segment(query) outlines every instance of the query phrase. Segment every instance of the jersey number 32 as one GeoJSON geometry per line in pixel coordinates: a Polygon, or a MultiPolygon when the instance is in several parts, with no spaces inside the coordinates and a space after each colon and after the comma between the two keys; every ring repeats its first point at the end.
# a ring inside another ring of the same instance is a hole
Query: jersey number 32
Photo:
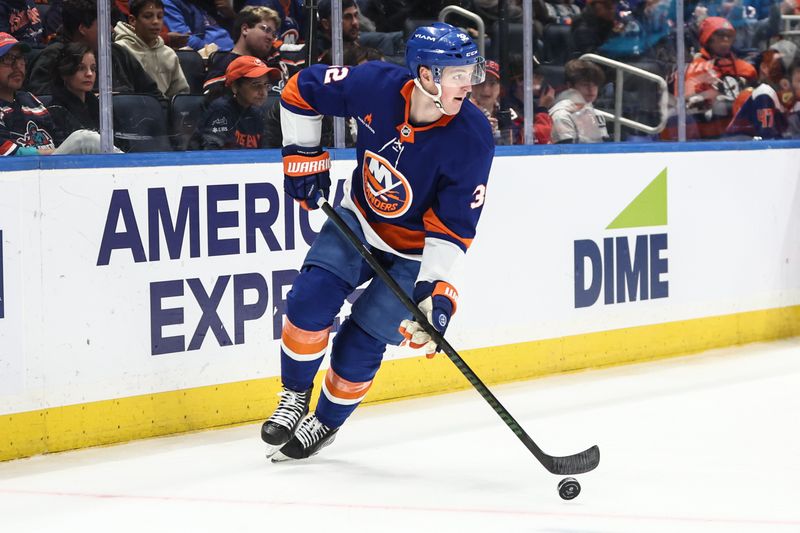
{"type": "Polygon", "coordinates": [[[324,79],[324,83],[327,84],[333,82],[340,81],[348,75],[349,71],[348,67],[333,66],[329,68],[325,71],[324,79]]]}

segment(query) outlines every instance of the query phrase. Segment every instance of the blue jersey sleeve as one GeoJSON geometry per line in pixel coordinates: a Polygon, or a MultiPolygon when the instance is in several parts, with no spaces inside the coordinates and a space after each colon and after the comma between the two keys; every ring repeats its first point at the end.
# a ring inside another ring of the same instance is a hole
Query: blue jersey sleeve
{"type": "Polygon", "coordinates": [[[494,145],[490,127],[483,114],[475,113],[468,136],[469,141],[458,147],[442,147],[454,152],[458,156],[448,158],[448,163],[443,166],[436,198],[431,208],[424,218],[426,238],[435,238],[451,242],[466,252],[475,236],[478,222],[483,208],[491,165],[494,155],[494,145]]]}
{"type": "Polygon", "coordinates": [[[727,133],[745,135],[767,139],[781,138],[784,129],[785,118],[783,113],[777,106],[770,91],[758,87],[745,102],[734,117],[727,129],[727,133]]]}
{"type": "Polygon", "coordinates": [[[424,218],[426,238],[435,238],[451,242],[466,252],[475,236],[478,222],[484,205],[489,172],[493,156],[493,152],[484,152],[476,155],[462,170],[443,176],[441,188],[433,205],[424,218]]]}
{"type": "Polygon", "coordinates": [[[467,252],[474,238],[485,201],[489,174],[494,154],[494,145],[490,126],[481,112],[472,121],[472,126],[467,136],[461,135],[454,139],[459,145],[458,149],[448,146],[442,148],[445,161],[440,170],[436,194],[430,207],[422,217],[425,231],[425,246],[418,281],[448,280],[454,263],[467,252]]]}
{"type": "Polygon", "coordinates": [[[283,107],[295,113],[307,115],[315,114],[346,117],[355,115],[355,103],[364,86],[365,80],[369,78],[368,65],[353,67],[317,64],[302,70],[291,78],[282,92],[282,102],[283,107]]]}

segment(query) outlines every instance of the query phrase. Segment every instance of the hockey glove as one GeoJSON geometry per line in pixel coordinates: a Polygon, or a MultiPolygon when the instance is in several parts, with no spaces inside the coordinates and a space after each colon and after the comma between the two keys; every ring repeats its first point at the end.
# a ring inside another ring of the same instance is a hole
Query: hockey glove
{"type": "Polygon", "coordinates": [[[287,145],[282,150],[284,169],[284,188],[287,194],[299,202],[302,207],[307,210],[312,210],[318,207],[317,202],[320,196],[327,198],[331,184],[330,175],[330,161],[328,152],[322,150],[320,146],[312,147],[304,147],[296,145],[287,145]]]}
{"type": "MultiPolygon", "coordinates": [[[[416,284],[413,293],[413,299],[433,327],[444,336],[451,317],[455,312],[458,295],[456,290],[448,283],[440,280],[433,282],[421,281],[416,284]]],[[[424,348],[428,358],[432,358],[439,349],[435,342],[417,321],[407,319],[402,321],[399,328],[400,333],[405,337],[407,344],[413,348],[424,348]]]]}

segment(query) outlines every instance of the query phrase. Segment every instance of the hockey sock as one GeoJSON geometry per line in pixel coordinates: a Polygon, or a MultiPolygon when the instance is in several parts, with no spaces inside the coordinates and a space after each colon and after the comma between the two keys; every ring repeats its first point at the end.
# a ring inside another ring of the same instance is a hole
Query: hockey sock
{"type": "Polygon", "coordinates": [[[353,289],[344,281],[327,270],[316,267],[305,268],[297,277],[287,297],[287,311],[281,337],[281,366],[282,380],[285,387],[298,391],[304,391],[310,387],[327,348],[328,338],[332,324],[346,297],[353,289]]]}
{"type": "Polygon", "coordinates": [[[331,359],[331,367],[326,374],[316,411],[317,418],[328,427],[338,428],[356,408],[366,395],[379,368],[386,345],[368,334],[351,320],[346,320],[334,338],[331,359]]]}

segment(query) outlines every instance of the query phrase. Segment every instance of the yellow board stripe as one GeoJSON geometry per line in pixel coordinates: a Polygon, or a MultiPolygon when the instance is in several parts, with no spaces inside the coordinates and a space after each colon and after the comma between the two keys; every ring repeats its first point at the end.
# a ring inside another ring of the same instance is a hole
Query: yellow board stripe
{"type": "MultiPolygon", "coordinates": [[[[12,414],[0,415],[0,460],[16,459],[33,455],[121,442],[265,419],[275,407],[280,386],[279,377],[268,378],[130,397],[12,414]]],[[[787,307],[607,331],[465,351],[461,354],[478,376],[487,384],[529,379],[557,373],[657,359],[752,342],[766,341],[800,335],[800,306],[787,307]]],[[[469,388],[469,383],[443,354],[430,361],[424,357],[386,361],[364,403],[376,403],[424,395],[436,394],[469,388]]],[[[318,391],[323,372],[319,372],[315,386],[318,391]]]]}

